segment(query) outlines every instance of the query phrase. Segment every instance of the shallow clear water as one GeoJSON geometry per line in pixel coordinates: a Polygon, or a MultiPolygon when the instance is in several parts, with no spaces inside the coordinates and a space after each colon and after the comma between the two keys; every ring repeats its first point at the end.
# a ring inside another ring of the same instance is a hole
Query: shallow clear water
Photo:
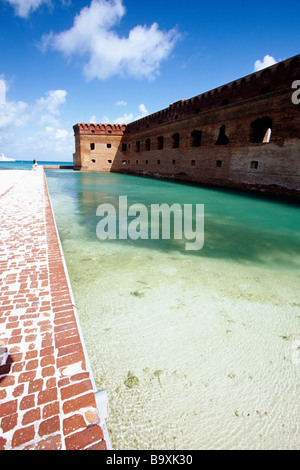
{"type": "Polygon", "coordinates": [[[299,341],[300,305],[300,228],[299,205],[237,192],[203,188],[169,182],[122,175],[48,170],[46,176],[88,353],[98,388],[108,390],[110,414],[107,422],[113,449],[298,449],[300,416],[299,395],[300,361],[299,341]],[[205,204],[205,245],[200,252],[185,251],[185,241],[171,240],[99,241],[96,235],[96,207],[104,202],[118,206],[119,195],[128,196],[128,205],[139,202],[148,206],[155,203],[205,204]]]}

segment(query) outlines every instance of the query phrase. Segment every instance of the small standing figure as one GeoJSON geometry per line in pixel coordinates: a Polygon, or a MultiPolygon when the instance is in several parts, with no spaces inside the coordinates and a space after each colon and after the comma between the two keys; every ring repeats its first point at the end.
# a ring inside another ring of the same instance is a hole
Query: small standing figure
{"type": "Polygon", "coordinates": [[[35,158],[34,157],[33,163],[32,170],[36,170],[37,166],[37,162],[35,158]]]}

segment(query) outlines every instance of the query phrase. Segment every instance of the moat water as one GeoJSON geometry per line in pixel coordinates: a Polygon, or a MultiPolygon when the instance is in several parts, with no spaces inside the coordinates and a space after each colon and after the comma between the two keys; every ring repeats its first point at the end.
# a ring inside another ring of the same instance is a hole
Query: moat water
{"type": "Polygon", "coordinates": [[[203,188],[170,182],[113,174],[79,173],[67,170],[48,170],[46,176],[86,346],[98,389],[107,389],[110,413],[107,424],[113,449],[299,449],[300,405],[300,208],[297,204],[238,192],[203,188]],[[185,251],[184,242],[171,240],[99,240],[96,235],[98,205],[105,202],[118,206],[119,195],[127,195],[129,204],[137,202],[149,205],[155,203],[205,204],[205,244],[201,251],[185,251]]]}

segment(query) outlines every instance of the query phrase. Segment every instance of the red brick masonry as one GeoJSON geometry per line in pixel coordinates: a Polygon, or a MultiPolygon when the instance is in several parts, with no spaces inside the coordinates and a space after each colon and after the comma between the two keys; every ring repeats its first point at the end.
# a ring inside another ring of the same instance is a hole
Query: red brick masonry
{"type": "Polygon", "coordinates": [[[18,182],[2,194],[0,189],[0,323],[0,450],[13,449],[62,450],[107,449],[94,396],[93,379],[89,370],[70,290],[43,170],[25,171],[18,182]]]}

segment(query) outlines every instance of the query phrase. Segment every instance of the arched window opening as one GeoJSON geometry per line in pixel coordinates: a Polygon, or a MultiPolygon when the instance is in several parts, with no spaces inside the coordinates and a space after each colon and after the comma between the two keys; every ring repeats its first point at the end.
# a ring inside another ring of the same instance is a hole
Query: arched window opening
{"type": "Polygon", "coordinates": [[[178,148],[179,148],[180,138],[180,134],[178,133],[176,133],[172,135],[172,147],[173,149],[178,148]]]}
{"type": "Polygon", "coordinates": [[[251,123],[250,130],[250,141],[254,143],[269,143],[271,138],[272,130],[272,119],[269,117],[263,117],[258,119],[257,119],[251,123]]]}
{"type": "Polygon", "coordinates": [[[158,150],[162,150],[164,147],[164,138],[165,137],[161,136],[159,137],[158,137],[157,141],[158,143],[158,147],[157,145],[158,150]]]}
{"type": "Polygon", "coordinates": [[[202,138],[202,132],[198,130],[194,130],[191,134],[191,147],[200,147],[202,138]]]}
{"type": "Polygon", "coordinates": [[[262,95],[270,93],[271,89],[270,85],[265,85],[267,86],[262,87],[261,92],[262,95]]]}
{"type": "Polygon", "coordinates": [[[145,149],[146,151],[150,151],[151,144],[151,140],[150,139],[146,139],[145,144],[145,149]]]}
{"type": "Polygon", "coordinates": [[[229,143],[229,139],[226,134],[226,126],[224,125],[222,125],[219,131],[219,135],[217,141],[216,140],[216,145],[227,145],[229,143]]]}

